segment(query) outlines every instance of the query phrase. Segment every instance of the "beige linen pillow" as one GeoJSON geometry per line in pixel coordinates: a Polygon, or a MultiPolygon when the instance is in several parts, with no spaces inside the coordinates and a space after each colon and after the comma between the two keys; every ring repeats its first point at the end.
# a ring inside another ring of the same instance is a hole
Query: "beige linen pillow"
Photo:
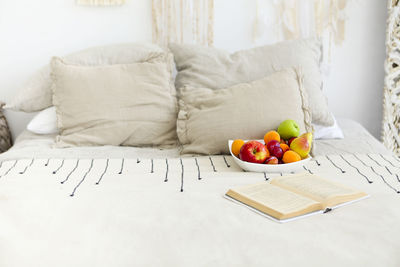
{"type": "MultiPolygon", "coordinates": [[[[90,48],[67,55],[63,57],[64,63],[89,66],[101,66],[115,64],[125,64],[143,62],[150,62],[161,57],[165,59],[170,68],[174,68],[172,56],[167,53],[161,48],[155,44],[139,43],[130,43],[126,44],[117,44],[90,48]],[[165,55],[169,55],[167,58],[165,55]]],[[[14,98],[8,102],[5,108],[19,111],[30,112],[36,112],[52,106],[52,96],[51,85],[52,83],[50,75],[51,70],[50,65],[46,65],[34,74],[30,78],[22,87],[14,98]]]]}
{"type": "Polygon", "coordinates": [[[56,147],[113,145],[134,146],[171,145],[177,143],[176,128],[177,104],[174,89],[170,82],[171,78],[171,72],[163,59],[158,62],[151,62],[98,66],[69,65],[59,58],[55,58],[51,61],[53,85],[53,102],[56,108],[58,126],[60,133],[56,140],[56,147]]]}
{"type": "Polygon", "coordinates": [[[304,86],[308,92],[309,101],[314,123],[326,126],[334,124],[333,118],[328,108],[327,101],[322,91],[322,80],[320,72],[321,48],[320,42],[313,39],[303,40],[288,41],[241,51],[231,54],[226,51],[194,45],[186,45],[170,44],[170,49],[173,53],[178,72],[175,85],[178,90],[186,85],[194,88],[201,87],[213,89],[218,89],[225,88],[240,83],[253,81],[264,77],[276,71],[292,67],[301,67],[304,77],[304,86]]]}
{"type": "Polygon", "coordinates": [[[295,69],[285,69],[253,82],[239,84],[225,89],[215,90],[204,88],[195,88],[187,86],[181,88],[181,98],[179,102],[180,109],[177,124],[177,131],[179,139],[183,146],[182,153],[211,154],[229,154],[228,139],[262,139],[265,133],[272,129],[276,129],[283,120],[293,119],[299,123],[301,133],[311,131],[311,118],[306,93],[303,87],[302,78],[295,69]]]}

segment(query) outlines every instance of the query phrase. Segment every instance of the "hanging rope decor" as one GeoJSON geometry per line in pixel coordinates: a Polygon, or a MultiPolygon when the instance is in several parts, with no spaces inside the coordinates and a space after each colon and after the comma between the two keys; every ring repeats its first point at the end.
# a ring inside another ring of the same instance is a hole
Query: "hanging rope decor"
{"type": "Polygon", "coordinates": [[[152,0],[153,40],[156,43],[162,46],[167,46],[169,42],[182,43],[191,43],[211,46],[213,43],[214,6],[214,0],[152,0]]]}
{"type": "Polygon", "coordinates": [[[124,0],[77,0],[77,4],[80,5],[97,6],[112,6],[121,5],[125,4],[126,1],[124,0]]]}
{"type": "Polygon", "coordinates": [[[400,9],[399,0],[388,0],[388,14],[386,38],[386,50],[387,56],[385,64],[385,72],[386,74],[384,86],[383,110],[382,141],[387,148],[400,156],[400,82],[399,84],[400,77],[400,9]]]}
{"type": "Polygon", "coordinates": [[[312,37],[316,36],[321,37],[325,34],[329,34],[331,39],[337,44],[341,44],[344,40],[345,28],[345,23],[346,19],[345,10],[349,0],[311,0],[307,1],[291,0],[277,0],[273,1],[257,0],[257,5],[256,16],[253,37],[255,41],[267,38],[272,42],[282,41],[285,40],[312,37]]]}
{"type": "Polygon", "coordinates": [[[272,1],[266,0],[257,0],[256,5],[256,16],[254,24],[253,41],[256,45],[262,45],[268,43],[274,43],[286,40],[305,38],[317,37],[321,39],[323,50],[323,71],[326,72],[331,61],[331,51],[333,45],[341,45],[345,37],[346,9],[350,2],[355,0],[276,0],[272,1]]]}
{"type": "Polygon", "coordinates": [[[2,109],[5,104],[2,102],[0,102],[0,153],[2,153],[6,151],[10,148],[12,144],[11,135],[6,118],[3,113],[3,109],[2,109]]]}

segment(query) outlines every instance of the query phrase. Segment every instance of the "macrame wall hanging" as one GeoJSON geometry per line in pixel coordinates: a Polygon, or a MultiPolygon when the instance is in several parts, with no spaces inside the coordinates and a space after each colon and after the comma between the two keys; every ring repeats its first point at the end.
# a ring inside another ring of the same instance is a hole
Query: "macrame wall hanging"
{"type": "Polygon", "coordinates": [[[257,4],[256,17],[254,27],[253,39],[255,44],[273,43],[285,40],[297,39],[302,38],[319,37],[323,44],[323,59],[326,64],[330,62],[331,49],[333,45],[338,45],[344,42],[346,17],[345,13],[349,0],[257,0],[257,4]]]}
{"type": "Polygon", "coordinates": [[[125,4],[125,0],[77,0],[77,4],[80,5],[97,6],[112,6],[121,5],[125,4]]]}
{"type": "Polygon", "coordinates": [[[400,78],[400,7],[399,0],[388,0],[388,17],[387,24],[386,47],[387,58],[385,64],[385,72],[386,74],[384,86],[383,109],[383,115],[382,138],[384,145],[390,150],[394,152],[398,155],[400,155],[400,78]]]}
{"type": "Polygon", "coordinates": [[[153,37],[153,42],[165,47],[169,42],[184,43],[193,43],[211,46],[213,43],[214,6],[214,5],[214,0],[152,0],[153,37]]]}
{"type": "Polygon", "coordinates": [[[0,153],[2,153],[8,150],[12,145],[11,135],[6,118],[3,113],[3,106],[6,105],[2,102],[0,102],[0,153]]]}

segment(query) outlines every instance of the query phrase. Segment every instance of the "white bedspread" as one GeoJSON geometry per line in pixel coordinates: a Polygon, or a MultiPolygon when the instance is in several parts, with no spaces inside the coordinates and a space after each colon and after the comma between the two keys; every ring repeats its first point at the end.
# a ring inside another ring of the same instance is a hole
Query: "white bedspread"
{"type": "Polygon", "coordinates": [[[69,152],[54,158],[53,150],[38,146],[38,154],[33,154],[34,147],[18,148],[2,155],[3,162],[0,168],[0,266],[196,266],[400,266],[400,178],[400,160],[378,146],[375,139],[369,139],[364,152],[341,153],[340,149],[350,149],[344,145],[332,153],[317,156],[305,166],[304,171],[308,171],[367,192],[372,197],[326,214],[313,216],[284,224],[279,224],[222,197],[229,187],[268,180],[279,174],[247,173],[240,171],[229,156],[195,157],[180,158],[172,150],[159,152],[147,148],[146,153],[139,154],[123,148],[110,154],[106,149],[95,152],[69,152]]]}
{"type": "MultiPolygon", "coordinates": [[[[153,158],[180,157],[179,148],[160,149],[156,148],[117,147],[113,146],[93,147],[84,147],[61,149],[51,149],[54,142],[55,135],[38,135],[25,131],[21,136],[17,138],[16,143],[9,151],[0,155],[0,160],[6,159],[31,158],[84,158],[88,159],[93,158],[133,158],[138,157],[153,158]]],[[[329,140],[317,140],[315,146],[316,148],[314,152],[317,155],[321,155],[343,153],[370,153],[391,154],[389,151],[358,123],[354,121],[346,119],[338,119],[338,122],[344,133],[345,139],[329,140]]]]}
{"type": "MultiPolygon", "coordinates": [[[[23,160],[5,162],[1,168],[0,193],[0,266],[400,266],[400,196],[397,192],[400,188],[398,178],[400,163],[396,158],[373,154],[318,157],[305,167],[312,172],[367,192],[372,198],[327,213],[284,224],[278,224],[222,197],[229,187],[266,180],[262,173],[245,173],[236,168],[231,158],[226,157],[229,169],[221,156],[211,157],[215,170],[208,157],[191,158],[175,159],[168,159],[168,175],[165,160],[138,159],[114,159],[108,161],[104,159],[90,160],[70,160],[52,159],[45,168],[46,160],[23,160]],[[201,181],[199,180],[196,159],[199,165],[201,181]],[[356,167],[366,178],[348,163],[356,167]]],[[[267,174],[267,179],[274,175],[267,174]]]]}

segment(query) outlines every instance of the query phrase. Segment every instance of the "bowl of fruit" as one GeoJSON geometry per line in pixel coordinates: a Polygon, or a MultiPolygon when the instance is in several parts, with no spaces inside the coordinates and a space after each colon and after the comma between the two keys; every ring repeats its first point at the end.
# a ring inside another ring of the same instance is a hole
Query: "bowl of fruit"
{"type": "Polygon", "coordinates": [[[279,172],[297,172],[303,170],[304,164],[308,162],[311,158],[309,154],[312,144],[312,133],[305,133],[300,136],[300,130],[298,124],[292,120],[286,120],[279,125],[277,130],[268,131],[264,136],[264,140],[246,140],[238,139],[228,141],[230,152],[236,164],[245,171],[274,173],[279,172]]]}

